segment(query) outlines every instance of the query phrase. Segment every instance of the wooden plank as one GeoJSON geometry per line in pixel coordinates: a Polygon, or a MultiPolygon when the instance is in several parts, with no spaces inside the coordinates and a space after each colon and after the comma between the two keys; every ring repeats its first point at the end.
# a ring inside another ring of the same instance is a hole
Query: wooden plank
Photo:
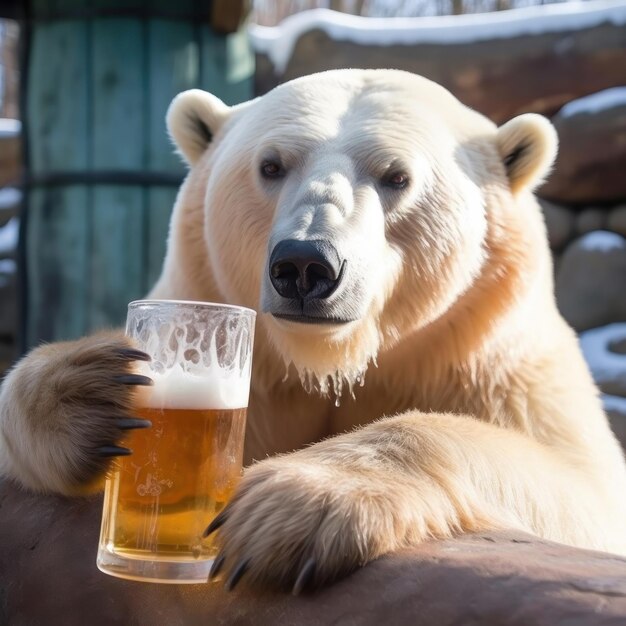
{"type": "MultiPolygon", "coordinates": [[[[144,37],[145,26],[141,20],[111,18],[94,21],[92,26],[93,44],[92,86],[93,100],[93,149],[92,160],[94,169],[108,168],[130,170],[142,170],[145,164],[145,124],[143,119],[145,91],[144,37]]],[[[121,324],[124,320],[128,301],[143,296],[144,228],[144,193],[141,187],[108,185],[93,188],[91,282],[87,316],[88,326],[92,328],[121,324]]]]}
{"type": "Polygon", "coordinates": [[[148,207],[146,227],[147,231],[147,250],[146,269],[144,277],[144,292],[147,294],[160,276],[166,252],[170,218],[178,190],[171,187],[153,187],[148,190],[148,207]]]}
{"type": "Polygon", "coordinates": [[[206,22],[207,24],[210,11],[208,6],[205,11],[204,6],[210,4],[209,2],[198,2],[198,0],[176,0],[176,3],[171,0],[149,0],[150,7],[156,15],[162,14],[176,16],[186,16],[196,14],[201,15],[206,13],[206,22]]]}
{"type": "MultiPolygon", "coordinates": [[[[26,344],[30,346],[44,340],[79,337],[85,330],[85,288],[88,253],[88,194],[86,188],[77,186],[70,189],[43,188],[31,192],[27,225],[27,297],[26,344]]],[[[30,164],[33,172],[44,172],[52,169],[71,171],[84,169],[89,163],[87,132],[87,76],[86,25],[75,21],[35,24],[33,29],[28,84],[27,121],[29,129],[30,164]]]]}
{"type": "Polygon", "coordinates": [[[234,104],[251,99],[253,95],[254,57],[245,30],[228,35],[219,35],[206,28],[201,30],[201,44],[200,51],[202,62],[201,67],[200,86],[220,98],[228,104],[234,104]]]}
{"type": "Polygon", "coordinates": [[[33,32],[29,74],[27,113],[29,131],[31,136],[30,151],[30,168],[37,173],[53,169],[80,170],[85,168],[88,157],[87,144],[85,140],[87,129],[87,93],[86,24],[75,21],[36,24],[33,32]],[[51,58],[55,59],[55,63],[50,63],[51,58]]]}
{"type": "Polygon", "coordinates": [[[144,9],[145,5],[150,3],[150,0],[119,0],[115,1],[109,0],[77,0],[83,6],[87,5],[94,9],[109,9],[114,16],[115,14],[115,9],[117,9],[129,11],[135,9],[139,10],[144,9]]]}
{"type": "MultiPolygon", "coordinates": [[[[151,20],[148,29],[148,48],[149,60],[148,83],[148,109],[147,114],[149,134],[148,166],[151,170],[176,172],[183,176],[185,171],[181,158],[175,154],[173,145],[168,136],[165,121],[166,112],[172,99],[180,92],[197,86],[199,82],[199,47],[194,41],[196,26],[190,23],[159,20],[151,20]]],[[[170,218],[177,190],[166,187],[152,187],[147,192],[146,229],[147,233],[146,268],[144,289],[147,293],[160,274],[166,248],[166,242],[170,218]]]]}
{"type": "Polygon", "coordinates": [[[85,0],[30,0],[31,6],[31,13],[35,20],[39,14],[47,15],[51,10],[55,12],[68,11],[85,7],[85,0]]]}
{"type": "Polygon", "coordinates": [[[111,185],[95,187],[93,193],[92,244],[90,298],[88,304],[88,326],[90,330],[105,327],[118,326],[125,322],[127,303],[144,295],[143,282],[144,269],[143,262],[144,237],[143,224],[143,190],[139,188],[111,185]]]}
{"type": "Polygon", "coordinates": [[[30,194],[27,242],[29,254],[28,261],[29,311],[26,330],[27,345],[32,346],[44,341],[78,338],[84,334],[86,327],[85,313],[86,281],[85,271],[89,254],[88,247],[88,214],[85,208],[88,201],[88,190],[84,185],[71,187],[35,190],[30,194]]]}
{"type": "MultiPolygon", "coordinates": [[[[31,130],[31,156],[33,173],[112,169],[181,172],[185,171],[167,138],[164,120],[169,101],[180,91],[201,85],[230,103],[251,97],[252,56],[241,34],[225,37],[212,34],[207,23],[174,20],[147,20],[110,17],[105,19],[35,22],[29,81],[28,118],[31,130]]],[[[128,300],[143,296],[160,274],[169,220],[177,190],[170,187],[97,186],[93,188],[82,186],[39,188],[32,193],[28,232],[30,318],[28,322],[28,342],[78,336],[93,328],[122,322],[128,300]]],[[[34,0],[34,10],[58,11],[84,6],[83,0],[34,0]]],[[[149,6],[185,13],[198,8],[196,0],[180,0],[175,7],[167,0],[155,0],[149,6]]],[[[89,6],[113,8],[107,0],[92,0],[89,6]]],[[[123,8],[145,6],[143,0],[129,0],[123,8]]]]}
{"type": "Polygon", "coordinates": [[[182,91],[196,87],[199,83],[199,51],[194,39],[194,24],[161,20],[150,20],[148,27],[148,103],[149,107],[147,112],[149,132],[148,169],[159,171],[174,171],[183,174],[185,169],[182,161],[174,152],[174,148],[167,134],[165,116],[170,103],[175,96],[182,91]]]}

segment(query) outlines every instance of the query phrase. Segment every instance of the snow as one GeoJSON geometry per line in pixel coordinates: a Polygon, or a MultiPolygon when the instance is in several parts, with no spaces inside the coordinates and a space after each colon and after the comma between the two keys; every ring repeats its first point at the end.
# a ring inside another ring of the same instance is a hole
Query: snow
{"type": "Polygon", "coordinates": [[[15,261],[11,259],[4,259],[0,261],[0,274],[15,274],[17,270],[17,265],[15,261]]]}
{"type": "Polygon", "coordinates": [[[579,246],[583,249],[596,252],[609,252],[615,250],[621,250],[626,249],[626,240],[619,234],[607,231],[594,231],[587,234],[579,240],[579,246]]]}
{"type": "Polygon", "coordinates": [[[0,138],[4,138],[13,137],[19,135],[21,131],[21,122],[18,120],[7,118],[0,118],[0,138]]]}
{"type": "Polygon", "coordinates": [[[22,192],[18,189],[11,187],[6,187],[1,189],[0,190],[0,212],[6,209],[9,210],[13,210],[21,202],[22,198],[22,192]]]}
{"type": "Polygon", "coordinates": [[[560,117],[570,117],[575,115],[597,113],[603,110],[626,105],[626,86],[621,86],[604,90],[572,101],[563,106],[559,112],[560,117]]]}
{"type": "Polygon", "coordinates": [[[602,398],[605,411],[609,414],[613,416],[618,416],[626,418],[626,398],[616,396],[608,395],[603,395],[602,398]]]}
{"type": "Polygon", "coordinates": [[[607,326],[586,331],[581,334],[579,339],[581,348],[597,384],[605,391],[615,394],[626,396],[626,355],[611,352],[608,347],[610,343],[626,338],[626,323],[616,323],[607,326]]]}
{"type": "Polygon", "coordinates": [[[0,262],[0,289],[3,289],[7,287],[12,283],[17,272],[17,264],[12,260],[6,259],[1,261],[0,262]]]}
{"type": "Polygon", "coordinates": [[[268,55],[277,73],[284,73],[298,38],[307,32],[318,29],[324,31],[331,39],[373,46],[432,44],[456,44],[537,34],[575,30],[594,27],[603,23],[611,23],[617,26],[626,25],[626,0],[593,0],[586,2],[577,1],[487,13],[452,16],[401,18],[371,18],[349,15],[324,9],[317,9],[294,14],[275,27],[252,25],[249,29],[250,38],[255,51],[268,55]]]}
{"type": "Polygon", "coordinates": [[[19,219],[14,216],[4,227],[0,228],[0,257],[7,256],[12,256],[15,252],[18,243],[19,223],[19,219]]]}
{"type": "Polygon", "coordinates": [[[17,272],[17,265],[15,261],[10,259],[0,260],[0,289],[7,287],[11,282],[13,278],[17,272]]]}

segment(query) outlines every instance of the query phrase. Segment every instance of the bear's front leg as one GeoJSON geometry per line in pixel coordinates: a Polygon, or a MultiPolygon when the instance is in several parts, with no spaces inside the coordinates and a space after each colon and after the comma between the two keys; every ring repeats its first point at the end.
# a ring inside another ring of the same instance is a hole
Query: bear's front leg
{"type": "Polygon", "coordinates": [[[329,439],[297,452],[263,461],[248,469],[233,500],[207,529],[207,534],[216,531],[221,550],[211,574],[224,573],[227,587],[231,588],[243,577],[252,584],[288,588],[296,592],[325,584],[384,554],[433,537],[446,537],[455,533],[508,527],[583,546],[592,535],[602,536],[602,505],[587,492],[582,475],[553,455],[548,448],[520,434],[457,415],[427,415],[413,412],[379,421],[354,432],[329,439]]]}

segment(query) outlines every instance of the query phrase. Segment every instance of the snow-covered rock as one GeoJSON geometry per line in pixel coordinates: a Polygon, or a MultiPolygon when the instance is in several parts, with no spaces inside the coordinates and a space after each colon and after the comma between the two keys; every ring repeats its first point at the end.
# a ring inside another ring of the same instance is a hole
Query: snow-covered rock
{"type": "Polygon", "coordinates": [[[554,250],[559,250],[565,246],[572,238],[574,231],[574,215],[569,209],[547,201],[541,200],[540,202],[545,219],[550,247],[554,250]]]}
{"type": "MultiPolygon", "coordinates": [[[[606,394],[602,396],[604,407],[610,418],[615,419],[624,419],[623,429],[626,434],[626,398],[622,397],[607,395],[606,394]]],[[[626,441],[626,436],[621,440],[626,441]]]]}
{"type": "Polygon", "coordinates": [[[603,400],[604,408],[607,414],[612,430],[626,452],[626,398],[608,395],[603,395],[603,400]]]}
{"type": "Polygon", "coordinates": [[[0,228],[0,259],[7,257],[14,256],[17,249],[19,232],[19,219],[13,216],[5,226],[0,228]]]}
{"type": "Polygon", "coordinates": [[[250,37],[257,54],[256,89],[260,94],[284,81],[315,72],[341,67],[364,68],[397,68],[423,75],[443,85],[465,103],[500,123],[520,113],[531,111],[552,115],[571,100],[618,85],[623,82],[626,63],[626,48],[623,44],[623,33],[626,22],[626,1],[591,0],[583,2],[566,2],[487,13],[448,16],[371,18],[357,17],[322,9],[307,11],[291,16],[275,27],[251,26],[250,37]]]}
{"type": "Polygon", "coordinates": [[[0,118],[0,138],[15,137],[19,137],[21,130],[21,123],[19,120],[8,118],[0,118]]]}
{"type": "Polygon", "coordinates": [[[598,113],[607,109],[626,105],[626,86],[620,86],[607,89],[569,102],[558,112],[562,119],[579,115],[586,115],[598,113]]]}
{"type": "MultiPolygon", "coordinates": [[[[626,160],[626,87],[612,88],[569,103],[552,119],[560,140],[559,151],[554,170],[539,192],[543,197],[563,203],[611,202],[626,197],[626,176],[623,171],[626,160]]],[[[622,71],[622,80],[626,80],[626,71],[622,71]]]]}
{"type": "Polygon", "coordinates": [[[16,188],[10,187],[7,187],[0,189],[0,227],[5,226],[7,222],[18,214],[22,200],[22,192],[16,188]]]}
{"type": "Polygon", "coordinates": [[[612,323],[626,320],[626,239],[618,234],[605,231],[597,231],[588,234],[570,244],[562,255],[556,276],[555,287],[558,306],[565,319],[578,331],[599,327],[612,323]]]}
{"type": "Polygon", "coordinates": [[[612,0],[602,0],[588,3],[576,2],[526,7],[514,10],[449,16],[386,18],[361,17],[323,9],[318,9],[294,14],[275,27],[252,25],[249,30],[250,39],[255,50],[268,56],[278,73],[284,73],[299,38],[309,32],[319,30],[335,41],[344,41],[371,46],[472,43],[497,39],[507,39],[528,35],[540,35],[568,30],[580,30],[606,23],[622,26],[626,25],[626,7],[623,3],[612,0]]]}
{"type": "Polygon", "coordinates": [[[626,321],[586,331],[580,334],[580,344],[595,381],[603,392],[602,401],[613,431],[626,451],[626,321]]]}
{"type": "Polygon", "coordinates": [[[580,338],[580,345],[596,382],[604,394],[608,394],[605,406],[617,409],[623,406],[626,415],[626,355],[615,351],[615,347],[619,347],[626,339],[626,323],[616,323],[603,327],[597,328],[581,333],[580,338]],[[612,400],[612,396],[621,396],[621,402],[612,400]]]}

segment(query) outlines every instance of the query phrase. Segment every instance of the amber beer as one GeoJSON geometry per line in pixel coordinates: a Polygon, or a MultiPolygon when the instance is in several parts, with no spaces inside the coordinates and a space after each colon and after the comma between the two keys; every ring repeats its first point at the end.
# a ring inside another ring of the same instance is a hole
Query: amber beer
{"type": "Polygon", "coordinates": [[[150,420],[153,425],[150,431],[136,431],[123,443],[134,452],[131,456],[121,458],[114,479],[116,484],[110,495],[117,495],[117,509],[110,539],[113,549],[119,554],[140,558],[156,553],[163,557],[194,560],[214,557],[214,550],[210,540],[202,540],[202,533],[212,519],[230,499],[240,477],[243,435],[247,409],[166,409],[142,408],[137,411],[138,417],[150,420]]]}
{"type": "Polygon", "coordinates": [[[135,416],[152,422],[151,428],[132,431],[120,444],[132,450],[132,455],[118,458],[106,484],[98,563],[98,567],[106,573],[125,578],[158,582],[205,582],[216,552],[212,538],[202,538],[203,530],[231,498],[241,476],[249,382],[254,313],[246,309],[196,303],[131,303],[139,308],[133,318],[140,317],[142,323],[132,326],[130,307],[128,332],[153,358],[138,371],[153,378],[154,386],[137,390],[135,416]]]}

